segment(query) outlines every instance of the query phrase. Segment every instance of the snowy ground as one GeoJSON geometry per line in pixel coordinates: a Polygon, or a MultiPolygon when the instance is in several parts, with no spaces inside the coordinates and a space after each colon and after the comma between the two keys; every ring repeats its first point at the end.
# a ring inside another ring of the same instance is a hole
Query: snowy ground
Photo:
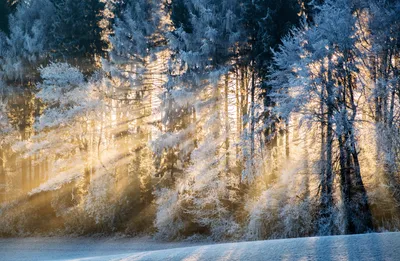
{"type": "Polygon", "coordinates": [[[317,260],[325,261],[334,260],[400,260],[400,233],[383,233],[381,234],[374,234],[347,236],[323,237],[261,241],[206,245],[196,245],[185,243],[158,243],[148,239],[97,239],[45,238],[5,239],[0,239],[0,260],[98,260],[133,260],[137,261],[152,260],[183,260],[187,261],[210,260],[317,260]]]}

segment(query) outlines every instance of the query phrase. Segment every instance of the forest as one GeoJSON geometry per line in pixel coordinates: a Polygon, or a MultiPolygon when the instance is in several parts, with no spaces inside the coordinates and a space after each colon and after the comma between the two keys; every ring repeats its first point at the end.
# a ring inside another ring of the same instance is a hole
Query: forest
{"type": "Polygon", "coordinates": [[[364,233],[400,230],[400,0],[0,0],[0,236],[105,235],[120,234],[132,236],[149,235],[161,240],[206,240],[220,241],[253,240],[364,233]]]}

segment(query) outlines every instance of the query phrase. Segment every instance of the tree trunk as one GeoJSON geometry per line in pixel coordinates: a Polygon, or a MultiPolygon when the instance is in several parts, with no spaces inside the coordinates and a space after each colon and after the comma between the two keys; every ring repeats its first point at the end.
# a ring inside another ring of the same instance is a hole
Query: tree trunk
{"type": "Polygon", "coordinates": [[[250,122],[251,126],[250,127],[251,149],[250,158],[253,162],[254,158],[255,150],[255,121],[256,123],[255,114],[255,87],[256,89],[255,82],[255,73],[253,70],[252,74],[251,85],[251,105],[250,110],[251,108],[250,117],[250,122]]]}
{"type": "Polygon", "coordinates": [[[0,204],[4,202],[5,202],[5,196],[6,190],[5,192],[6,184],[6,171],[4,167],[5,165],[5,157],[4,148],[0,146],[0,204]]]}
{"type": "Polygon", "coordinates": [[[224,107],[225,117],[225,136],[226,134],[225,143],[225,149],[226,153],[225,158],[225,165],[226,171],[229,171],[230,151],[230,143],[229,141],[230,137],[229,118],[229,110],[228,112],[229,106],[229,80],[229,75],[228,73],[225,77],[225,83],[224,87],[225,101],[224,107]]]}
{"type": "Polygon", "coordinates": [[[326,85],[327,97],[327,114],[326,118],[327,122],[326,135],[326,153],[325,172],[325,176],[321,185],[321,202],[320,227],[319,229],[321,234],[332,234],[333,230],[332,214],[333,206],[333,189],[332,191],[333,183],[333,169],[332,162],[333,140],[333,109],[334,104],[332,76],[330,68],[328,68],[328,81],[326,85]]]}
{"type": "Polygon", "coordinates": [[[347,72],[344,81],[345,88],[343,91],[343,114],[344,133],[345,137],[344,142],[346,156],[345,181],[349,191],[349,200],[345,202],[347,210],[348,208],[347,218],[348,222],[347,227],[347,232],[351,234],[354,233],[364,233],[372,229],[372,218],[369,206],[367,193],[362,180],[355,137],[354,134],[354,123],[357,113],[357,107],[355,103],[353,90],[355,83],[350,72],[347,72]],[[351,119],[348,118],[347,104],[350,105],[351,111],[351,119]],[[346,91],[348,91],[348,96],[346,100],[346,91]],[[353,180],[351,180],[351,175],[353,175],[353,180]]]}
{"type": "Polygon", "coordinates": [[[289,124],[289,120],[288,118],[285,122],[285,154],[287,161],[290,157],[290,138],[289,134],[290,136],[289,124]]]}

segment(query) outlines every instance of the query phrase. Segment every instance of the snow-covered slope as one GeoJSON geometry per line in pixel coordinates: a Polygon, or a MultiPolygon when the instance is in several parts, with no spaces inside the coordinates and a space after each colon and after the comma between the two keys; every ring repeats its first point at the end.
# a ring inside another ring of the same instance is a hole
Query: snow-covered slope
{"type": "Polygon", "coordinates": [[[6,239],[0,240],[0,260],[120,260],[133,261],[156,260],[183,260],[188,261],[211,260],[317,260],[325,261],[334,260],[400,260],[400,233],[373,233],[364,235],[320,237],[262,241],[203,245],[194,245],[178,243],[158,243],[149,240],[119,239],[38,239],[6,239]]]}

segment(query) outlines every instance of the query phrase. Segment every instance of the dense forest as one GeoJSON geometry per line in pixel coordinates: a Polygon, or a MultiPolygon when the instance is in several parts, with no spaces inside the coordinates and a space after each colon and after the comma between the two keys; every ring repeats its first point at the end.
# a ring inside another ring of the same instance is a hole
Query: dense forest
{"type": "Polygon", "coordinates": [[[151,235],[163,240],[201,239],[222,240],[248,240],[400,230],[400,0],[67,0],[0,0],[0,236],[124,234],[129,235],[151,235]]]}

